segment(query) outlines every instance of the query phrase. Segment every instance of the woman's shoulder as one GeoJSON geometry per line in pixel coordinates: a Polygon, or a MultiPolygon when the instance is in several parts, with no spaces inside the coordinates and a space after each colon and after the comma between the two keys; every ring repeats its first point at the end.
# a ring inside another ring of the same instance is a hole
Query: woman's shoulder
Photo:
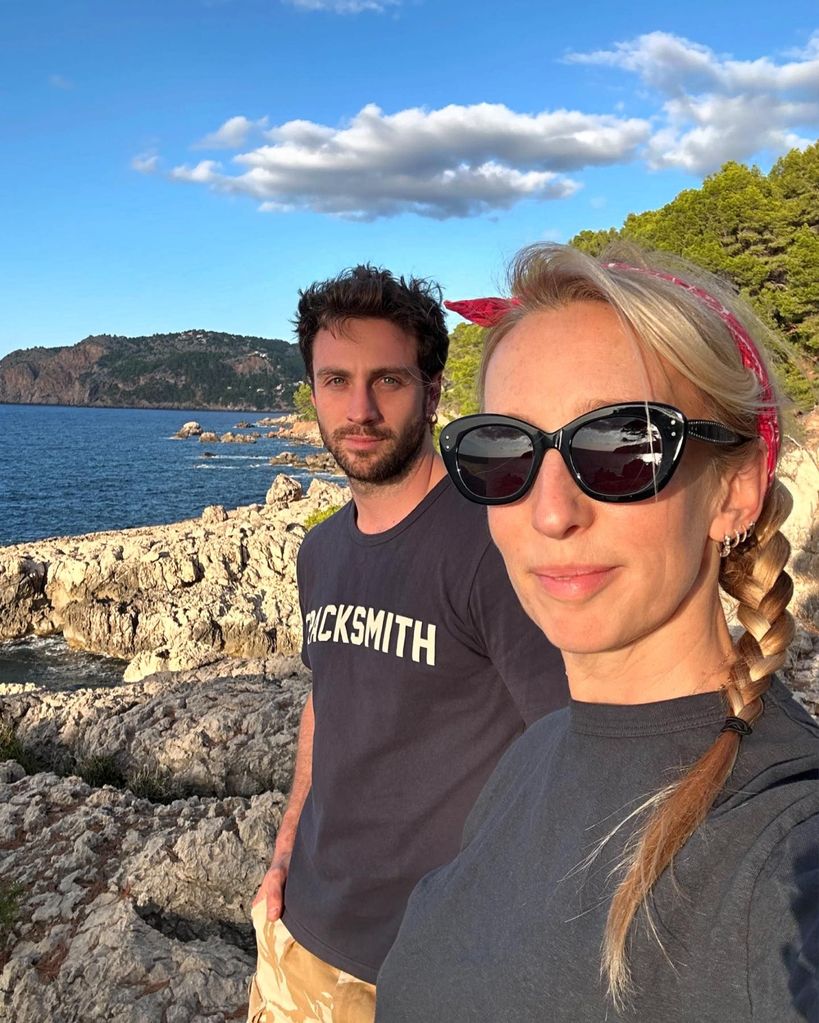
{"type": "Polygon", "coordinates": [[[766,712],[773,712],[769,715],[777,725],[777,733],[792,739],[797,739],[807,750],[819,748],[819,723],[786,685],[775,676],[768,692],[765,696],[766,712]]]}
{"type": "Polygon", "coordinates": [[[568,727],[568,708],[562,708],[544,716],[534,723],[507,748],[486,783],[467,820],[464,832],[464,845],[468,842],[477,830],[500,809],[508,807],[511,794],[526,799],[532,788],[549,784],[549,766],[568,727]]]}

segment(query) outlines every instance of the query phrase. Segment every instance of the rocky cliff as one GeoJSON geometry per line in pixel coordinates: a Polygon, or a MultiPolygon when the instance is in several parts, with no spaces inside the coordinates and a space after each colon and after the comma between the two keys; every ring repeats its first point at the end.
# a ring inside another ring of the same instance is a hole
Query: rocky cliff
{"type": "Polygon", "coordinates": [[[281,473],[271,486],[266,503],[227,511],[219,505],[205,509],[201,518],[168,525],[27,543],[0,549],[0,640],[60,633],[76,647],[129,660],[125,681],[134,681],[156,671],[189,669],[225,656],[258,657],[278,652],[289,654],[300,650],[301,625],[295,576],[295,561],[309,515],[348,500],[347,488],[315,479],[304,500],[300,483],[281,473]]]}
{"type": "Polygon", "coordinates": [[[26,766],[10,759],[0,764],[0,1018],[18,1023],[197,1023],[245,1019],[248,983],[255,961],[249,906],[267,867],[289,784],[299,713],[309,686],[306,670],[297,662],[275,659],[262,662],[224,662],[219,669],[155,677],[151,682],[108,692],[99,704],[88,690],[83,695],[3,691],[2,718],[18,730],[26,766]],[[119,777],[114,757],[128,776],[119,777]],[[258,795],[228,795],[238,790],[258,795]]]}
{"type": "Polygon", "coordinates": [[[70,347],[38,348],[14,351],[0,361],[0,402],[155,408],[274,409],[291,407],[293,390],[304,373],[297,347],[283,341],[200,330],[132,338],[104,335],[89,337],[70,347]]]}

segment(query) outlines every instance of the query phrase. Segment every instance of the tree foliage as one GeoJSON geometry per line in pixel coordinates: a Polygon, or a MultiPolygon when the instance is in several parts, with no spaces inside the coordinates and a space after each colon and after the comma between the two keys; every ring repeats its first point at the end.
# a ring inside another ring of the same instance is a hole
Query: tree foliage
{"type": "Polygon", "coordinates": [[[620,229],[580,232],[570,243],[596,257],[615,241],[633,242],[647,248],[672,252],[730,280],[773,331],[773,363],[788,395],[806,408],[819,401],[819,170],[819,142],[804,151],[793,150],[779,160],[766,176],[757,168],[730,162],[704,181],[700,188],[685,190],[662,209],[629,215],[620,229]]]}
{"type": "Polygon", "coordinates": [[[476,325],[462,323],[455,327],[450,336],[449,355],[444,376],[444,383],[441,402],[441,416],[448,419],[477,412],[479,408],[479,401],[477,391],[477,378],[483,344],[484,330],[476,325]]]}
{"type": "Polygon", "coordinates": [[[298,384],[293,393],[293,402],[297,415],[302,419],[316,421],[316,411],[311,399],[312,391],[310,386],[305,380],[298,384]]]}

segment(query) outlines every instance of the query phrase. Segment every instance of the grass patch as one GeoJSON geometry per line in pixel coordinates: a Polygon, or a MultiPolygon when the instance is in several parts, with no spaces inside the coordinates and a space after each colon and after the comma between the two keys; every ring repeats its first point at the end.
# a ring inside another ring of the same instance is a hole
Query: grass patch
{"type": "Polygon", "coordinates": [[[38,773],[44,767],[36,756],[25,747],[9,723],[0,723],[0,762],[9,760],[13,760],[20,764],[28,774],[38,773]]]}
{"type": "Polygon", "coordinates": [[[0,879],[0,947],[4,944],[10,931],[18,917],[20,898],[24,892],[24,887],[18,883],[0,879]]]}
{"type": "Polygon", "coordinates": [[[93,754],[79,760],[76,765],[75,771],[86,783],[94,787],[101,787],[105,785],[121,788],[125,781],[124,776],[117,766],[114,757],[107,755],[93,754]]]}
{"type": "Polygon", "coordinates": [[[137,797],[147,799],[153,802],[163,803],[172,801],[176,796],[172,790],[170,782],[166,775],[158,771],[143,767],[130,774],[125,782],[125,786],[137,797]]]}
{"type": "Polygon", "coordinates": [[[340,509],[343,505],[334,505],[327,508],[314,511],[310,513],[305,520],[304,524],[305,530],[309,531],[315,526],[324,521],[340,509]]]}

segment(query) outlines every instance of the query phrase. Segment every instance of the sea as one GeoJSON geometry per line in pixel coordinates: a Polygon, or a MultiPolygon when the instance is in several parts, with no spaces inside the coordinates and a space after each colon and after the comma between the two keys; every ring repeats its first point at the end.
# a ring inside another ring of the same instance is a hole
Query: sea
{"type": "MultiPolygon", "coordinates": [[[[269,458],[286,450],[302,455],[316,452],[314,448],[291,441],[265,437],[266,428],[257,428],[262,435],[255,444],[203,444],[195,437],[183,441],[172,438],[183,424],[194,419],[205,431],[242,433],[236,424],[251,423],[282,412],[116,409],[0,404],[0,547],[44,538],[167,523],[198,516],[207,505],[221,504],[228,508],[264,501],[269,485],[283,467],[269,465],[269,458]]],[[[54,688],[75,688],[78,684],[111,685],[121,680],[122,662],[71,651],[59,637],[0,644],[0,682],[35,683],[54,688]]],[[[315,474],[288,468],[306,487],[315,474]]]]}

